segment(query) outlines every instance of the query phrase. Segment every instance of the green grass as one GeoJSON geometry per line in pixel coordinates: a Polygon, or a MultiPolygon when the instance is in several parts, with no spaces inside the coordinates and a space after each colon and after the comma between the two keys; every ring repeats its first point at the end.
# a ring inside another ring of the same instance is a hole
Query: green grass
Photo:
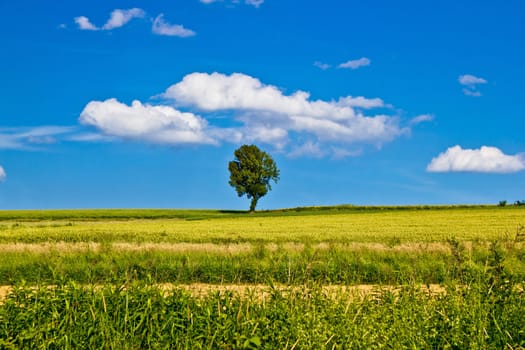
{"type": "Polygon", "coordinates": [[[525,207],[468,206],[454,207],[364,207],[338,206],[287,209],[249,214],[245,212],[202,210],[122,210],[0,211],[0,284],[13,285],[14,289],[0,300],[0,348],[97,348],[114,349],[167,348],[191,349],[208,348],[322,349],[343,348],[525,348],[525,294],[525,207]],[[252,292],[235,293],[218,291],[195,297],[181,285],[190,283],[268,285],[265,296],[252,292]],[[356,284],[374,284],[378,290],[363,296],[342,288],[334,295],[327,293],[323,286],[342,286],[356,284]],[[435,283],[446,286],[446,293],[434,294],[421,289],[421,285],[435,283]],[[166,294],[158,284],[167,283],[175,288],[166,294]]]}
{"type": "Polygon", "coordinates": [[[228,218],[246,215],[257,216],[282,216],[347,214],[352,213],[396,211],[446,210],[465,209],[496,209],[504,210],[523,209],[523,207],[510,205],[505,207],[499,207],[492,205],[437,205],[433,206],[425,205],[401,206],[367,206],[339,205],[337,206],[320,206],[289,208],[259,211],[251,214],[246,211],[236,210],[218,210],[170,209],[67,209],[45,210],[0,210],[0,221],[7,220],[18,221],[65,220],[96,220],[119,219],[123,220],[134,219],[184,219],[193,220],[219,218],[228,218]]]}
{"type": "MultiPolygon", "coordinates": [[[[438,250],[433,247],[415,246],[393,247],[331,245],[309,246],[268,246],[261,244],[254,246],[244,246],[239,252],[235,246],[228,252],[221,251],[219,246],[213,251],[200,250],[186,251],[144,250],[126,250],[109,245],[82,250],[50,249],[39,251],[19,251],[3,253],[0,265],[0,284],[11,284],[22,280],[33,283],[52,283],[58,280],[74,280],[81,283],[102,283],[109,277],[132,275],[137,279],[152,278],[157,282],[180,283],[213,283],[258,284],[270,281],[287,284],[319,283],[324,284],[386,284],[393,285],[411,282],[426,284],[445,283],[462,278],[479,276],[485,269],[490,252],[491,245],[483,243],[468,244],[468,249],[463,245],[444,245],[438,250]]],[[[497,245],[506,259],[503,265],[508,274],[525,279],[525,249],[523,244],[509,241],[497,245]]]]}
{"type": "Polygon", "coordinates": [[[473,208],[433,209],[367,210],[345,211],[333,210],[309,212],[302,212],[299,216],[276,212],[250,215],[245,213],[228,213],[193,211],[177,212],[180,217],[167,219],[163,217],[137,219],[133,216],[106,219],[101,216],[87,220],[92,211],[80,212],[70,217],[65,216],[60,219],[58,214],[43,212],[42,216],[51,216],[53,220],[36,220],[37,214],[32,212],[15,220],[5,220],[0,223],[0,243],[77,242],[132,242],[136,243],[151,242],[184,242],[207,243],[271,242],[275,243],[294,242],[310,243],[323,242],[337,242],[341,243],[362,242],[386,243],[396,240],[400,242],[442,242],[451,238],[463,241],[487,241],[500,239],[506,236],[515,235],[517,228],[525,223],[525,207],[507,209],[495,207],[477,207],[473,208]]]}
{"type": "Polygon", "coordinates": [[[237,214],[241,214],[244,212],[238,211],[198,210],[166,209],[69,209],[67,210],[0,210],[0,220],[25,221],[65,220],[75,221],[84,220],[103,220],[114,219],[118,220],[141,219],[160,219],[164,218],[175,219],[197,219],[223,217],[228,217],[237,214]]]}
{"type": "Polygon", "coordinates": [[[525,295],[515,282],[507,280],[499,271],[496,262],[484,276],[460,287],[451,286],[442,294],[432,294],[410,285],[395,290],[378,288],[375,292],[362,295],[342,290],[328,294],[320,287],[312,285],[297,289],[283,289],[268,287],[265,295],[247,291],[243,294],[227,291],[195,296],[179,287],[167,292],[145,281],[117,284],[113,281],[102,286],[80,286],[72,282],[55,286],[32,287],[24,285],[16,286],[0,306],[0,348],[121,349],[158,348],[183,349],[326,349],[349,348],[363,349],[376,348],[451,349],[516,349],[525,347],[525,295]]]}
{"type": "Polygon", "coordinates": [[[49,211],[5,214],[5,218],[20,215],[17,220],[5,220],[0,223],[0,285],[22,280],[34,282],[45,281],[51,283],[61,276],[84,283],[104,281],[109,275],[120,275],[133,272],[141,278],[151,276],[158,282],[259,283],[271,280],[282,283],[303,283],[307,281],[342,284],[373,283],[397,284],[412,281],[423,283],[442,283],[456,278],[457,272],[450,267],[454,259],[462,259],[462,274],[475,274],[484,269],[490,242],[500,242],[507,258],[505,265],[507,271],[520,276],[525,275],[525,253],[524,208],[500,208],[492,206],[464,208],[359,208],[349,207],[296,209],[301,215],[277,212],[254,214],[211,211],[142,211],[138,210],[126,211],[49,211]],[[166,212],[179,218],[165,218],[166,212]],[[36,220],[37,215],[49,218],[45,220],[36,220]]]}

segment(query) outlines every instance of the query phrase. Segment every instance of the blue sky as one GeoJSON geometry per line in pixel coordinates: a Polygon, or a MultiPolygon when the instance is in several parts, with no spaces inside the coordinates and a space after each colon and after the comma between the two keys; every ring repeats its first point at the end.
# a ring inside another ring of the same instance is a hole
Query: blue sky
{"type": "Polygon", "coordinates": [[[254,143],[274,157],[281,172],[281,181],[258,203],[261,209],[350,203],[359,205],[492,203],[525,199],[525,140],[523,136],[525,101],[525,44],[525,4],[521,1],[367,1],[206,0],[138,1],[0,1],[2,41],[0,60],[0,208],[201,208],[246,209],[250,201],[238,197],[228,183],[227,165],[239,145],[254,143]]]}

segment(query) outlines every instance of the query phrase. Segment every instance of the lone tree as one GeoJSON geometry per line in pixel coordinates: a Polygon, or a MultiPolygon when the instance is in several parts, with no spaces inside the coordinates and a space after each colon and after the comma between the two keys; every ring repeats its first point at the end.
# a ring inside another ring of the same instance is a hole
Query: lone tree
{"type": "Polygon", "coordinates": [[[229,162],[228,167],[230,174],[229,184],[235,188],[239,197],[246,195],[248,199],[251,199],[250,212],[254,212],[258,201],[262,197],[271,189],[270,181],[273,180],[276,184],[279,179],[279,171],[273,159],[266,152],[262,151],[255,145],[243,145],[234,152],[235,159],[229,162]]]}

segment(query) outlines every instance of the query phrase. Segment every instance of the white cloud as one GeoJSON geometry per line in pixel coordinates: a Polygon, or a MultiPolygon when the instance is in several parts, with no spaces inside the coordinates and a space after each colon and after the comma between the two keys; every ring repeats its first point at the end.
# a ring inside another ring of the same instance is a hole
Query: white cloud
{"type": "Polygon", "coordinates": [[[1,165],[0,167],[0,182],[2,182],[6,180],[7,176],[7,175],[3,167],[1,165]]]}
{"type": "Polygon", "coordinates": [[[462,90],[464,94],[468,96],[479,97],[481,96],[481,92],[478,91],[474,88],[471,89],[465,88],[462,90]]]}
{"type": "Polygon", "coordinates": [[[363,150],[361,149],[350,150],[343,148],[332,147],[332,158],[335,159],[341,159],[349,157],[354,157],[358,156],[362,154],[363,150]]]}
{"type": "Polygon", "coordinates": [[[334,146],[328,148],[317,142],[308,141],[303,144],[292,148],[292,150],[287,154],[291,158],[307,157],[314,158],[322,158],[330,154],[332,159],[341,159],[358,156],[362,154],[362,150],[360,149],[353,150],[344,148],[336,147],[332,147],[334,146]]]}
{"type": "Polygon", "coordinates": [[[478,84],[486,84],[487,82],[485,79],[481,78],[468,74],[464,75],[463,75],[458,78],[459,83],[462,85],[470,86],[478,84]]]}
{"type": "Polygon", "coordinates": [[[134,18],[142,18],[145,16],[145,12],[139,8],[133,8],[127,10],[117,9],[113,10],[108,21],[103,25],[102,29],[106,30],[110,30],[116,28],[122,27],[134,18]]]}
{"type": "Polygon", "coordinates": [[[347,68],[355,70],[361,67],[367,66],[371,64],[371,60],[365,57],[362,57],[362,58],[354,60],[350,60],[344,63],[339,64],[338,68],[347,68]]]}
{"type": "Polygon", "coordinates": [[[344,107],[348,107],[368,109],[375,108],[387,107],[391,107],[390,105],[386,105],[382,99],[378,98],[369,99],[362,96],[352,97],[351,95],[346,97],[341,97],[338,102],[338,105],[344,107]]]}
{"type": "Polygon", "coordinates": [[[429,114],[424,114],[415,117],[410,120],[410,125],[416,125],[421,123],[428,122],[434,120],[434,116],[429,114]]]}
{"type": "Polygon", "coordinates": [[[257,8],[262,4],[264,3],[264,0],[245,0],[245,3],[249,5],[251,5],[257,8]]]}
{"type": "Polygon", "coordinates": [[[287,145],[289,136],[288,132],[285,128],[278,126],[269,125],[251,124],[249,123],[244,127],[237,129],[239,141],[243,143],[260,142],[273,145],[276,149],[281,150],[287,145]]]}
{"type": "MultiPolygon", "coordinates": [[[[265,130],[265,135],[269,134],[280,140],[279,145],[285,144],[290,132],[304,134],[326,143],[336,143],[349,144],[357,142],[371,143],[378,145],[391,140],[407,131],[400,127],[397,118],[384,115],[364,116],[352,107],[357,105],[363,108],[371,108],[385,105],[380,99],[372,99],[345,97],[336,102],[332,101],[311,100],[308,92],[297,91],[288,96],[275,86],[262,84],[258,79],[239,73],[228,75],[217,73],[193,73],[184,77],[182,81],[169,87],[162,97],[173,100],[175,104],[192,107],[202,111],[235,113],[233,118],[244,125],[236,130],[243,140],[255,134],[254,130],[265,130]]],[[[270,140],[266,137],[259,137],[260,140],[270,140]]]]}
{"type": "Polygon", "coordinates": [[[330,64],[319,62],[321,61],[315,61],[313,65],[316,67],[321,68],[319,69],[325,70],[329,69],[331,66],[330,64]]]}
{"type": "MultiPolygon", "coordinates": [[[[382,114],[367,116],[361,110],[386,106],[382,100],[348,96],[331,101],[313,100],[307,92],[301,90],[286,95],[276,86],[264,84],[254,77],[238,73],[228,75],[217,73],[190,73],[160,95],[162,102],[156,106],[135,101],[129,106],[114,99],[103,101],[93,101],[87,104],[79,118],[82,124],[97,128],[106,141],[112,139],[125,139],[164,144],[194,144],[245,143],[255,142],[272,145],[277,151],[294,156],[329,156],[339,158],[356,155],[355,144],[369,144],[379,146],[409,132],[409,126],[402,127],[397,117],[382,114]]],[[[74,135],[74,140],[87,141],[97,141],[96,134],[74,135]]]]}
{"type": "Polygon", "coordinates": [[[309,141],[305,143],[294,148],[288,155],[288,156],[292,158],[296,158],[304,156],[315,158],[322,158],[326,154],[322,149],[322,148],[318,143],[314,143],[314,142],[309,141]]]}
{"type": "Polygon", "coordinates": [[[84,16],[80,16],[74,18],[75,23],[78,25],[79,29],[84,30],[93,30],[91,31],[99,30],[99,28],[92,24],[88,18],[84,16]]]}
{"type": "Polygon", "coordinates": [[[89,132],[85,132],[83,133],[75,134],[70,136],[66,138],[67,141],[86,142],[108,142],[116,140],[114,139],[116,138],[110,136],[99,134],[101,133],[89,132]]]}
{"type": "Polygon", "coordinates": [[[170,36],[185,37],[194,36],[196,33],[193,31],[185,28],[181,25],[173,25],[165,22],[163,18],[163,14],[159,14],[155,19],[153,23],[152,29],[153,33],[160,35],[170,36]]]}
{"type": "Polygon", "coordinates": [[[514,173],[525,169],[525,157],[522,155],[505,155],[502,151],[495,147],[483,146],[479,149],[463,149],[458,145],[447,149],[447,151],[436,156],[427,167],[427,171],[432,172],[471,172],[494,173],[514,173]]]}
{"type": "Polygon", "coordinates": [[[139,8],[133,8],[125,10],[121,9],[116,9],[111,12],[110,17],[106,23],[100,28],[91,23],[89,19],[85,16],[81,16],[74,18],[75,23],[77,24],[79,29],[84,30],[110,30],[124,26],[126,24],[134,18],[142,18],[145,16],[145,12],[139,8]]]}
{"type": "Polygon", "coordinates": [[[0,129],[0,149],[30,150],[34,150],[36,145],[52,144],[57,142],[57,137],[61,135],[72,133],[75,129],[74,127],[54,126],[40,126],[42,127],[26,128],[20,128],[0,129]]]}
{"type": "Polygon", "coordinates": [[[292,128],[297,131],[304,132],[315,135],[318,139],[325,142],[354,143],[372,143],[378,145],[390,141],[406,132],[399,127],[396,119],[384,115],[380,115],[372,117],[359,116],[355,117],[344,122],[310,117],[291,117],[293,123],[292,128]]]}
{"type": "Polygon", "coordinates": [[[168,106],[154,106],[135,101],[129,106],[114,99],[109,99],[105,101],[93,101],[87,104],[80,116],[79,120],[82,124],[94,126],[106,135],[135,140],[141,140],[164,144],[216,144],[215,140],[206,134],[207,121],[194,114],[182,112],[168,106]]]}
{"type": "Polygon", "coordinates": [[[485,79],[468,74],[463,75],[459,76],[458,81],[461,85],[466,86],[462,90],[465,95],[470,96],[477,97],[481,96],[481,94],[477,89],[479,84],[485,84],[488,82],[485,79]]]}
{"type": "MultiPolygon", "coordinates": [[[[257,8],[264,3],[264,0],[245,0],[244,3],[248,5],[251,5],[257,8]]],[[[206,4],[210,4],[216,2],[221,2],[224,0],[200,0],[200,2],[206,4]]],[[[231,0],[232,3],[239,3],[239,0],[231,0]]]]}
{"type": "Polygon", "coordinates": [[[193,106],[203,111],[236,110],[259,111],[268,113],[292,116],[308,116],[332,119],[348,119],[356,116],[354,109],[347,107],[341,107],[334,103],[317,100],[311,102],[309,93],[300,90],[290,95],[285,95],[275,86],[262,84],[258,79],[239,73],[234,73],[230,75],[226,75],[219,73],[192,73],[184,77],[182,81],[169,87],[162,96],[168,99],[173,99],[179,104],[193,106]]]}

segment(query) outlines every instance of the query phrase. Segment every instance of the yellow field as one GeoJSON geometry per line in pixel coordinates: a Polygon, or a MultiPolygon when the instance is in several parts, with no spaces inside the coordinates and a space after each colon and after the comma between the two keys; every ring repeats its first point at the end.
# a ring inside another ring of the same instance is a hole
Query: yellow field
{"type": "Polygon", "coordinates": [[[324,242],[337,243],[381,243],[385,244],[419,242],[442,242],[448,239],[454,239],[460,241],[487,241],[512,237],[525,222],[525,209],[475,208],[473,209],[429,210],[412,210],[376,212],[360,212],[340,214],[290,216],[243,216],[220,218],[211,218],[199,220],[165,219],[71,221],[3,221],[0,225],[0,243],[78,242],[179,243],[231,243],[254,242],[281,243],[287,242],[318,243],[324,242]]]}
{"type": "Polygon", "coordinates": [[[250,214],[230,211],[122,210],[0,212],[0,325],[0,348],[54,347],[69,348],[325,348],[520,348],[524,343],[525,228],[525,207],[493,207],[447,208],[306,208],[250,214]],[[144,344],[144,333],[149,335],[161,346],[144,344]],[[57,340],[84,339],[82,344],[64,341],[59,347],[57,340]]]}

